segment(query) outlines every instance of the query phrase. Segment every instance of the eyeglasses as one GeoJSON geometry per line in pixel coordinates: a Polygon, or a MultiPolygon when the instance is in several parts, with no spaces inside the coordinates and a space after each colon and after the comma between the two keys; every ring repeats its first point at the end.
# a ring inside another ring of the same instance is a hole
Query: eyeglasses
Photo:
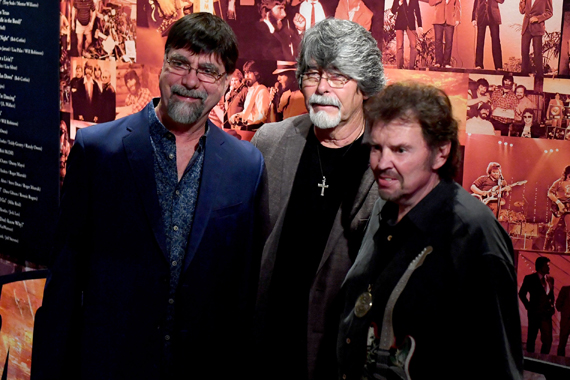
{"type": "Polygon", "coordinates": [[[210,68],[194,68],[189,64],[180,60],[171,58],[165,58],[168,65],[169,72],[176,75],[183,76],[188,74],[195,69],[198,80],[204,83],[215,83],[222,77],[226,74],[225,72],[220,74],[217,71],[210,68]]]}
{"type": "Polygon", "coordinates": [[[343,88],[346,83],[352,79],[342,74],[336,73],[326,73],[327,75],[325,78],[324,73],[325,72],[311,71],[306,73],[301,76],[301,81],[302,87],[311,87],[316,86],[320,83],[321,79],[325,79],[331,88],[343,88]]]}
{"type": "Polygon", "coordinates": [[[531,119],[534,117],[532,116],[528,116],[526,115],[522,117],[525,119],[531,119]]]}

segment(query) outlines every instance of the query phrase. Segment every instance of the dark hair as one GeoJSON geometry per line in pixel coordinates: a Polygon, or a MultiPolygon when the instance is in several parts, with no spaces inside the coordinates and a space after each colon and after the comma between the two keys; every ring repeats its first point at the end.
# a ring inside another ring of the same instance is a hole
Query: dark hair
{"type": "Polygon", "coordinates": [[[281,5],[286,6],[287,4],[286,0],[261,0],[259,4],[258,3],[259,12],[261,16],[263,20],[268,12],[274,7],[278,5],[281,5]]]}
{"type": "Polygon", "coordinates": [[[260,73],[260,69],[258,64],[254,61],[252,60],[248,60],[250,61],[245,62],[243,67],[244,75],[246,71],[247,72],[260,73]]]}
{"type": "Polygon", "coordinates": [[[563,179],[566,180],[566,179],[570,173],[570,165],[569,165],[565,167],[563,175],[563,179]]]}
{"type": "Polygon", "coordinates": [[[519,88],[522,88],[524,92],[525,95],[527,90],[526,87],[523,85],[517,85],[515,89],[515,93],[519,88]]]}
{"type": "Polygon", "coordinates": [[[489,176],[493,170],[496,170],[501,168],[501,165],[497,162],[490,162],[488,165],[486,172],[489,176]]]}
{"type": "Polygon", "coordinates": [[[243,76],[242,72],[238,69],[235,69],[232,75],[232,77],[236,77],[239,81],[242,81],[244,76],[243,76]]]}
{"type": "Polygon", "coordinates": [[[90,68],[93,72],[93,65],[87,61],[86,61],[84,65],[84,71],[88,68],[90,68]]]}
{"type": "Polygon", "coordinates": [[[535,262],[535,270],[538,271],[545,265],[549,262],[550,262],[550,259],[546,257],[542,256],[541,256],[537,258],[535,262]]]}
{"type": "Polygon", "coordinates": [[[478,106],[478,111],[481,111],[483,109],[488,109],[490,112],[492,108],[490,104],[488,103],[480,103],[479,108],[478,106]]]}
{"type": "Polygon", "coordinates": [[[509,81],[514,82],[514,78],[512,73],[506,73],[503,75],[502,82],[503,84],[505,80],[511,80],[509,81]]]}
{"type": "Polygon", "coordinates": [[[126,85],[128,81],[134,79],[138,85],[139,83],[140,85],[140,80],[138,75],[135,70],[130,70],[123,77],[125,85],[126,85]]]}
{"type": "Polygon", "coordinates": [[[175,22],[169,33],[165,46],[165,55],[172,49],[187,49],[195,54],[204,54],[208,55],[212,54],[223,63],[226,72],[229,76],[234,72],[239,53],[237,39],[233,31],[225,21],[220,18],[209,13],[202,12],[186,15],[175,22]]]}
{"type": "Polygon", "coordinates": [[[481,78],[476,81],[477,85],[477,87],[482,86],[489,88],[489,84],[487,80],[485,78],[481,78]]]}
{"type": "Polygon", "coordinates": [[[438,171],[440,178],[447,180],[452,179],[457,172],[459,164],[458,122],[453,118],[451,102],[444,91],[431,85],[413,82],[404,82],[390,85],[381,92],[368,100],[364,107],[368,128],[373,128],[374,124],[379,121],[386,123],[396,120],[413,121],[419,123],[422,129],[423,136],[428,146],[433,150],[449,142],[451,146],[449,155],[446,162],[438,171]]]}
{"type": "Polygon", "coordinates": [[[530,113],[533,117],[533,122],[535,117],[534,112],[532,108],[525,108],[521,114],[521,117],[525,115],[523,114],[530,113]]]}

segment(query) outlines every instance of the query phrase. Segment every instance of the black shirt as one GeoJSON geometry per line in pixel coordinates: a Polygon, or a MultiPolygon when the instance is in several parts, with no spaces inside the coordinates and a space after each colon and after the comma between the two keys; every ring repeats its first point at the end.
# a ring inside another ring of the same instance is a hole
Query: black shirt
{"type": "MultiPolygon", "coordinates": [[[[275,345],[283,349],[283,353],[275,353],[275,359],[287,363],[287,370],[296,379],[302,379],[307,367],[306,360],[306,346],[308,305],[309,293],[320,263],[332,226],[341,204],[352,204],[364,172],[369,168],[369,147],[362,144],[362,136],[350,145],[338,149],[324,147],[319,142],[311,129],[299,163],[286,213],[277,253],[275,267],[269,291],[268,323],[276,334],[279,343],[275,345]],[[323,175],[326,179],[327,188],[323,189],[319,184],[323,185],[323,175]]],[[[283,378],[290,376],[283,374],[283,378]]]]}

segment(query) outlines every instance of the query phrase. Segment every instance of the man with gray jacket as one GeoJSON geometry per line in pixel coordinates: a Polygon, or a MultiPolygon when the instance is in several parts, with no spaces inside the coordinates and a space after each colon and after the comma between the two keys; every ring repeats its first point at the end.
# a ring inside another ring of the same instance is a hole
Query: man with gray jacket
{"type": "Polygon", "coordinates": [[[263,251],[257,308],[257,337],[263,350],[261,362],[268,366],[261,369],[265,376],[271,372],[271,379],[323,379],[336,377],[335,352],[339,310],[335,308],[341,284],[356,256],[370,212],[379,195],[369,165],[369,147],[362,142],[365,125],[363,106],[367,99],[383,89],[384,77],[380,54],[376,41],[362,26],[347,20],[325,19],[306,31],[301,43],[296,74],[309,114],[292,117],[278,123],[267,124],[258,130],[252,141],[264,155],[268,177],[270,220],[270,234],[263,251]]]}

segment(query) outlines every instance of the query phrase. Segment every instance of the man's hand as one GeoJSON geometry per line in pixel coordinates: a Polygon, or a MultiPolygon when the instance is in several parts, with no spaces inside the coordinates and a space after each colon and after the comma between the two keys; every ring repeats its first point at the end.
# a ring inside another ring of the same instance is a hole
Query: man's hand
{"type": "Polygon", "coordinates": [[[164,15],[164,17],[168,18],[174,16],[176,13],[175,1],[173,0],[156,0],[158,3],[164,15]]]}
{"type": "Polygon", "coordinates": [[[296,13],[294,17],[293,22],[296,28],[299,32],[301,32],[305,31],[306,24],[306,20],[305,19],[301,14],[297,13],[296,13]]]}
{"type": "Polygon", "coordinates": [[[417,29],[416,29],[418,34],[421,34],[419,35],[423,34],[423,28],[421,27],[417,27],[417,29]]]}
{"type": "Polygon", "coordinates": [[[477,27],[477,21],[475,20],[473,20],[472,23],[474,27],[477,27]]]}
{"type": "Polygon", "coordinates": [[[231,116],[230,116],[229,120],[230,124],[235,125],[236,125],[242,122],[242,115],[241,113],[237,113],[231,116]]]}
{"type": "Polygon", "coordinates": [[[529,21],[531,22],[529,23],[538,23],[539,21],[538,17],[534,16],[532,16],[529,21]]]}
{"type": "Polygon", "coordinates": [[[565,212],[566,210],[566,206],[562,202],[558,200],[557,202],[556,202],[560,212],[565,212]]]}

